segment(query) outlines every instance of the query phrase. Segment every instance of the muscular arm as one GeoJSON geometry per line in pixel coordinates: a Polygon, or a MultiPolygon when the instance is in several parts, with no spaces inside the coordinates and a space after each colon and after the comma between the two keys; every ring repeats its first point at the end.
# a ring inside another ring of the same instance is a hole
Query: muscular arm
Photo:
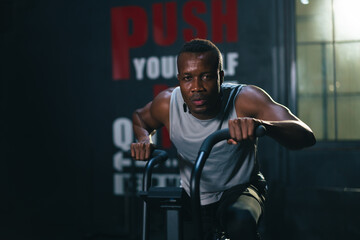
{"type": "Polygon", "coordinates": [[[173,89],[167,89],[159,94],[154,100],[145,105],[143,108],[138,109],[134,112],[132,117],[133,125],[133,129],[135,136],[138,141],[135,143],[131,144],[131,153],[132,157],[138,160],[145,160],[149,158],[154,147],[150,139],[150,135],[153,131],[162,127],[163,126],[168,126],[169,120],[169,109],[170,99],[171,93],[173,89]]]}
{"type": "Polygon", "coordinates": [[[239,118],[234,120],[229,120],[229,128],[236,140],[239,135],[241,139],[246,138],[247,135],[251,137],[253,136],[253,129],[258,125],[263,124],[267,130],[267,135],[273,138],[284,146],[290,149],[300,149],[314,145],[316,141],[312,131],[307,125],[290,112],[290,110],[284,106],[275,102],[268,94],[258,87],[252,86],[245,86],[236,99],[236,106],[237,114],[239,118]],[[234,125],[241,126],[240,128],[235,128],[234,125]]]}

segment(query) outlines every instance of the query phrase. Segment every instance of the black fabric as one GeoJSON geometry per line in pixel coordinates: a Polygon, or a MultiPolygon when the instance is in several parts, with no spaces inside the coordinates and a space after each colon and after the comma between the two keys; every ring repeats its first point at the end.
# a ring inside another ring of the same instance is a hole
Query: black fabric
{"type": "MultiPolygon", "coordinates": [[[[253,175],[251,183],[247,184],[238,185],[225,191],[219,201],[215,203],[207,205],[201,207],[201,216],[203,227],[203,232],[204,240],[227,239],[225,238],[238,239],[240,235],[242,240],[258,239],[257,224],[264,210],[264,204],[266,197],[267,187],[266,182],[261,173],[253,175]],[[256,210],[262,212],[256,220],[248,209],[254,208],[258,208],[256,210]],[[236,207],[236,203],[240,200],[242,205],[246,205],[245,209],[236,207]],[[248,196],[244,198],[240,196],[248,196]]],[[[188,210],[191,210],[190,205],[189,198],[186,205],[188,210]]]]}

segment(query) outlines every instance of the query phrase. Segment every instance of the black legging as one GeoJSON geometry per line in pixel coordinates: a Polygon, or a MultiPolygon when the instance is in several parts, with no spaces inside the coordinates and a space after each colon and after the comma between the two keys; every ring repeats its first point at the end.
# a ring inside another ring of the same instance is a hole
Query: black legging
{"type": "Polygon", "coordinates": [[[263,212],[264,196],[258,192],[257,188],[251,185],[250,186],[240,185],[225,191],[218,202],[204,206],[203,205],[201,211],[202,213],[203,231],[206,240],[221,239],[222,235],[232,240],[242,239],[247,240],[258,239],[257,226],[259,220],[263,212]]]}

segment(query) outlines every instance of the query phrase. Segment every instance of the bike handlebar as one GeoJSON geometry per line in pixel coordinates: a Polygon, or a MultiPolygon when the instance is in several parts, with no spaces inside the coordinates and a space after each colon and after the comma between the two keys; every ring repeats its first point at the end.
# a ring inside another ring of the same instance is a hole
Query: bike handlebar
{"type": "MultiPolygon", "coordinates": [[[[198,239],[203,239],[202,234],[201,213],[200,190],[200,182],[201,174],[207,158],[209,155],[214,145],[219,142],[231,138],[230,136],[229,129],[223,129],[215,132],[208,136],[204,141],[201,146],[194,166],[192,170],[190,183],[191,185],[191,202],[195,227],[197,229],[198,235],[197,233],[198,239]]],[[[263,125],[259,125],[255,130],[255,137],[263,137],[266,133],[266,129],[263,125]]]]}
{"type": "MultiPolygon", "coordinates": [[[[230,134],[229,129],[222,129],[213,133],[206,138],[202,144],[199,151],[200,153],[201,151],[208,155],[215,144],[223,140],[226,140],[231,138],[230,134]]],[[[255,136],[257,137],[261,137],[265,135],[266,131],[265,127],[263,125],[259,125],[255,130],[255,136]]]]}
{"type": "Polygon", "coordinates": [[[167,160],[168,156],[167,152],[163,150],[155,149],[152,154],[151,157],[151,158],[146,164],[144,173],[143,178],[143,191],[148,191],[151,186],[151,182],[152,170],[154,167],[155,166],[167,160]]]}

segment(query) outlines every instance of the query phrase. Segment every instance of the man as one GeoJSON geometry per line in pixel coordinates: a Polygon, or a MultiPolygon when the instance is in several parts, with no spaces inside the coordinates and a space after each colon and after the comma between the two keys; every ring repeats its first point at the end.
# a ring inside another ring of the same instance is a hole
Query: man
{"type": "Polygon", "coordinates": [[[256,150],[256,143],[254,135],[254,129],[261,124],[266,127],[268,135],[289,149],[299,149],[313,145],[316,140],[310,128],[295,116],[285,107],[273,101],[269,95],[258,87],[242,85],[224,84],[224,72],[222,66],[222,57],[218,48],[208,40],[196,39],[184,44],[177,58],[179,87],[169,89],[162,92],[144,107],[135,111],[133,115],[133,129],[138,142],[131,145],[132,157],[137,160],[145,160],[149,158],[154,147],[150,140],[150,133],[159,128],[164,126],[169,130],[170,138],[178,151],[180,174],[182,186],[189,195],[189,191],[191,170],[201,144],[206,137],[218,129],[229,128],[231,137],[227,142],[219,143],[214,147],[205,165],[200,184],[202,210],[203,228],[206,239],[214,239],[215,234],[218,239],[257,239],[257,224],[263,210],[266,188],[265,181],[260,173],[255,154],[256,150]]]}

